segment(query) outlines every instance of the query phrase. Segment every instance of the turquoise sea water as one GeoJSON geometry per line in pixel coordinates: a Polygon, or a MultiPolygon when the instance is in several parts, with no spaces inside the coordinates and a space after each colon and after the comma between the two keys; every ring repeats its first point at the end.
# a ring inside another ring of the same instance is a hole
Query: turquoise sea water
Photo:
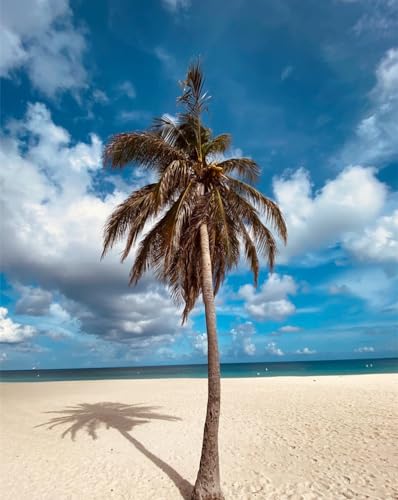
{"type": "MultiPolygon", "coordinates": [[[[249,377],[302,376],[339,375],[379,373],[398,373],[398,358],[382,359],[339,360],[325,361],[287,362],[274,362],[221,364],[222,378],[249,377]]],[[[33,382],[56,381],[90,380],[125,379],[189,378],[202,378],[207,376],[207,365],[179,365],[177,366],[161,366],[106,368],[33,370],[18,370],[0,371],[0,382],[33,382]]]]}

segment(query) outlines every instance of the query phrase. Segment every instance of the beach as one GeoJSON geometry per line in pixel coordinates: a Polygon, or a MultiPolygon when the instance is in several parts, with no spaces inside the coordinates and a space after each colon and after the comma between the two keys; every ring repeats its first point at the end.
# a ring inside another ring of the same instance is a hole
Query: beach
{"type": "MultiPolygon", "coordinates": [[[[198,470],[207,395],[206,379],[162,379],[158,380],[118,380],[0,384],[1,404],[1,450],[0,489],[3,500],[103,499],[168,500],[188,498],[198,470]]],[[[223,492],[228,500],[250,499],[299,500],[365,498],[386,500],[398,498],[398,374],[393,374],[366,375],[222,379],[222,410],[220,430],[220,455],[223,492]]]]}

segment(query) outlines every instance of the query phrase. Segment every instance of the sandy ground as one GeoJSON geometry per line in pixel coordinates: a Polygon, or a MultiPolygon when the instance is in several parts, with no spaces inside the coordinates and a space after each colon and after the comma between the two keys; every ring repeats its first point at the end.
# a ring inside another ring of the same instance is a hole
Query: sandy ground
{"type": "MultiPolygon", "coordinates": [[[[198,468],[206,399],[206,380],[147,380],[0,384],[1,404],[1,496],[3,500],[122,499],[187,499],[198,468]]],[[[337,377],[223,379],[222,419],[220,437],[223,490],[228,500],[251,499],[324,499],[366,498],[387,500],[398,498],[398,375],[364,375],[337,377]]]]}

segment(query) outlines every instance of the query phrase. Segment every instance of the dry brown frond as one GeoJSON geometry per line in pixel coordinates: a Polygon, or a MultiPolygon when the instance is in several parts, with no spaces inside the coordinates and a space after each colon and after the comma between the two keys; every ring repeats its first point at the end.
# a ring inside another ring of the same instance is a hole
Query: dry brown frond
{"type": "Polygon", "coordinates": [[[242,178],[246,179],[250,182],[256,182],[260,174],[260,169],[256,162],[250,159],[246,158],[237,158],[233,159],[229,159],[218,163],[218,166],[222,168],[225,174],[236,174],[242,178]]]}
{"type": "Polygon", "coordinates": [[[120,168],[130,163],[134,162],[146,168],[152,168],[158,171],[163,171],[172,162],[176,160],[184,161],[186,157],[181,150],[175,148],[169,144],[161,137],[155,133],[150,131],[148,132],[135,132],[118,134],[111,137],[104,150],[103,159],[105,165],[109,164],[114,168],[120,168]]]}

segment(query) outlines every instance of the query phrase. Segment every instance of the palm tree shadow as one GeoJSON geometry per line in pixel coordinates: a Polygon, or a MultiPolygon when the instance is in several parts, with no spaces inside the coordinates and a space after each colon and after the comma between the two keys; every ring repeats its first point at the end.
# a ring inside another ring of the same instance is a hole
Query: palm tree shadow
{"type": "Polygon", "coordinates": [[[44,412],[58,415],[35,427],[45,426],[50,430],[60,426],[69,425],[60,435],[64,439],[69,433],[72,440],[75,441],[77,433],[85,430],[93,440],[98,438],[97,430],[101,427],[116,430],[169,477],[177,487],[183,499],[188,500],[194,487],[186,480],[172,467],[150,451],[139,441],[130,434],[136,426],[149,423],[153,420],[174,421],[180,420],[179,418],[155,412],[158,407],[144,406],[136,404],[130,405],[108,402],[90,403],[82,403],[75,406],[67,406],[64,410],[44,412]]]}

